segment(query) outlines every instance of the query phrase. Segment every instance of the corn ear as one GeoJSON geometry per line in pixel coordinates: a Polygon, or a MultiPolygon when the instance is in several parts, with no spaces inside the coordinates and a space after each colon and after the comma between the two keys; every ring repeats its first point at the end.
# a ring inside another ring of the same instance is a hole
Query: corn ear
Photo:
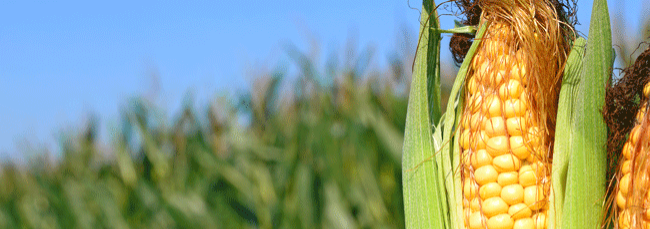
{"type": "Polygon", "coordinates": [[[460,147],[462,151],[460,168],[463,191],[463,226],[473,229],[492,228],[547,228],[548,204],[550,189],[550,164],[552,156],[551,149],[555,124],[556,101],[559,90],[559,80],[569,49],[563,29],[551,2],[543,1],[482,1],[483,12],[481,22],[489,27],[477,53],[472,59],[470,72],[462,77],[466,78],[464,111],[458,126],[460,147]],[[529,13],[531,9],[536,9],[537,17],[517,17],[529,13]]]}

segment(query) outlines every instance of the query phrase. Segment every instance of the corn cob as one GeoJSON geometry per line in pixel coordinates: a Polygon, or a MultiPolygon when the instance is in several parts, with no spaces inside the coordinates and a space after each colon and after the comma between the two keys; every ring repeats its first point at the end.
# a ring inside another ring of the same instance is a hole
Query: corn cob
{"type": "MultiPolygon", "coordinates": [[[[526,66],[512,63],[515,58],[508,55],[499,55],[496,66],[489,66],[490,62],[478,54],[475,58],[476,71],[470,78],[468,84],[468,105],[463,116],[461,144],[466,165],[464,188],[466,220],[469,228],[513,228],[516,224],[518,228],[546,228],[546,195],[548,188],[543,181],[547,181],[549,174],[546,163],[530,153],[536,148],[541,157],[545,154],[540,146],[541,138],[539,131],[540,126],[533,122],[534,118],[529,106],[529,100],[522,78],[526,76],[526,66]],[[504,79],[504,75],[489,76],[487,68],[493,67],[511,73],[509,79],[504,79]],[[489,82],[481,86],[481,80],[489,82]]],[[[500,51],[509,52],[508,47],[496,42],[487,42],[486,49],[505,49],[500,51]]]]}
{"type": "Polygon", "coordinates": [[[650,155],[650,139],[648,135],[648,127],[650,123],[646,116],[647,105],[648,97],[650,93],[650,82],[644,86],[643,92],[644,98],[642,101],[642,106],[636,114],[635,125],[630,132],[629,136],[622,149],[623,162],[619,165],[619,177],[616,189],[616,195],[615,200],[617,208],[618,225],[618,229],[639,228],[650,229],[650,192],[648,188],[650,187],[650,164],[648,160],[650,155]]]}
{"type": "Polygon", "coordinates": [[[544,1],[535,2],[513,1],[487,1],[483,2],[482,23],[489,23],[486,33],[472,60],[469,73],[466,77],[465,103],[460,122],[461,176],[463,187],[463,210],[466,228],[474,229],[485,228],[492,229],[513,228],[517,229],[532,228],[538,229],[547,228],[548,198],[550,190],[550,173],[552,141],[559,77],[564,59],[564,46],[554,10],[550,9],[545,21],[532,17],[519,20],[511,18],[530,14],[529,7],[548,9],[549,4],[544,1]],[[490,15],[491,9],[498,12],[490,15]]]}

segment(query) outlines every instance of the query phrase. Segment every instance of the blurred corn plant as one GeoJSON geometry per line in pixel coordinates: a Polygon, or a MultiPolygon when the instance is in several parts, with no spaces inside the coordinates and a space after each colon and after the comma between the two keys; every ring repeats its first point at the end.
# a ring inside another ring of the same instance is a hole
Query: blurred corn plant
{"type": "Polygon", "coordinates": [[[84,131],[62,134],[61,156],[51,161],[45,154],[25,165],[3,162],[0,177],[0,228],[404,228],[401,176],[401,156],[412,51],[404,51],[391,56],[388,70],[382,72],[370,69],[373,56],[372,48],[363,49],[359,55],[332,55],[324,68],[294,46],[287,46],[287,53],[299,69],[297,77],[289,77],[284,67],[256,79],[251,90],[235,99],[220,97],[203,109],[196,109],[192,100],[188,98],[181,112],[170,121],[158,107],[144,98],[133,98],[122,110],[119,124],[111,132],[113,137],[108,147],[97,139],[98,122],[91,118],[84,131]]]}
{"type": "Polygon", "coordinates": [[[617,64],[622,68],[631,66],[640,53],[648,47],[646,43],[642,43],[650,41],[650,15],[648,7],[650,7],[647,3],[637,7],[629,7],[632,5],[627,1],[618,1],[613,10],[612,25],[613,23],[613,43],[615,46],[617,57],[617,64]],[[641,17],[637,18],[638,27],[629,26],[631,23],[626,15],[634,14],[636,12],[630,12],[637,9],[641,17]]]}

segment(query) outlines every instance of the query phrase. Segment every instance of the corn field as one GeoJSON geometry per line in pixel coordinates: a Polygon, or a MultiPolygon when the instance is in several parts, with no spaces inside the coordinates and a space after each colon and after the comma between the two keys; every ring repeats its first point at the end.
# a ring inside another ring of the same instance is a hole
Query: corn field
{"type": "Polygon", "coordinates": [[[362,49],[358,55],[345,55],[340,59],[332,58],[325,68],[291,45],[286,51],[300,70],[296,76],[289,76],[284,67],[258,78],[253,85],[254,89],[235,98],[219,97],[205,109],[197,109],[191,100],[187,101],[183,110],[170,121],[165,118],[163,111],[144,98],[133,98],[122,109],[119,124],[111,133],[111,142],[107,145],[98,140],[98,122],[91,118],[83,131],[65,134],[61,141],[61,156],[49,156],[42,151],[26,165],[4,162],[0,170],[0,228],[227,228],[403,228],[404,223],[401,181],[401,151],[406,111],[410,59],[413,51],[397,52],[390,60],[389,70],[380,72],[368,68],[372,54],[371,49],[362,49]]]}

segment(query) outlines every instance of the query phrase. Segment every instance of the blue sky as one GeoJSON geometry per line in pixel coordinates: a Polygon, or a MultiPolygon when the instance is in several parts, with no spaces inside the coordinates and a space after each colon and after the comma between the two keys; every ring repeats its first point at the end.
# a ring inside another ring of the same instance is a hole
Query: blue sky
{"type": "MultiPolygon", "coordinates": [[[[352,30],[356,36],[360,47],[371,45],[377,49],[374,61],[382,67],[389,53],[396,50],[396,39],[401,26],[407,25],[416,37],[419,12],[408,8],[407,0],[340,0],[318,1],[288,0],[264,1],[245,0],[233,1],[218,0],[214,1],[189,1],[181,3],[174,1],[97,1],[48,3],[28,1],[3,2],[0,8],[0,157],[17,156],[19,143],[26,139],[31,143],[44,144],[56,151],[56,137],[60,131],[81,125],[90,112],[99,115],[103,130],[116,120],[120,108],[131,96],[146,95],[151,89],[151,85],[160,85],[160,105],[173,116],[187,92],[192,92],[199,104],[218,94],[231,93],[247,88],[252,79],[250,69],[257,67],[274,67],[284,54],[283,45],[291,42],[304,51],[308,51],[310,39],[315,38],[320,44],[323,52],[342,47],[352,30]],[[158,82],[151,77],[152,73],[158,73],[158,82]]],[[[611,12],[616,7],[629,7],[630,26],[638,25],[641,0],[625,0],[625,6],[610,1],[611,12]]],[[[582,23],[577,30],[587,32],[591,1],[581,1],[578,16],[582,23]]],[[[443,27],[453,27],[453,17],[443,17],[443,27]]],[[[419,8],[419,1],[411,0],[411,6],[419,8]]]]}

